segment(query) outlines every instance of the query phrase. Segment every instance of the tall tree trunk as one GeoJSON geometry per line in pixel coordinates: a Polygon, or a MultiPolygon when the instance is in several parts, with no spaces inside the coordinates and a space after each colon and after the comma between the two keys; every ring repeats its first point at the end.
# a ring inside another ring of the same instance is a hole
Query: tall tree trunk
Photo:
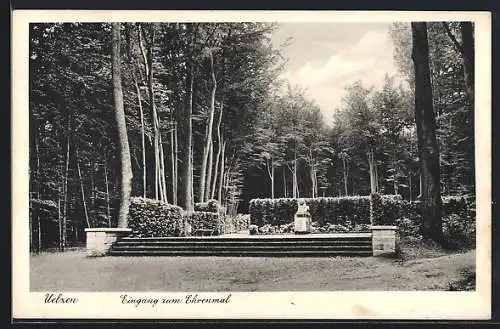
{"type": "Polygon", "coordinates": [[[77,164],[77,168],[79,180],[81,191],[83,205],[84,209],[85,217],[87,223],[87,227],[90,228],[91,227],[90,223],[89,218],[86,201],[84,189],[83,181],[81,173],[77,150],[75,150],[75,156],[77,164]]]}
{"type": "Polygon", "coordinates": [[[311,182],[311,197],[314,198],[315,196],[315,189],[314,172],[314,168],[312,164],[311,163],[310,169],[310,173],[309,171],[311,182]]]}
{"type": "Polygon", "coordinates": [[[174,168],[175,168],[174,178],[173,183],[174,181],[174,186],[173,190],[174,196],[174,204],[177,205],[178,203],[178,135],[177,122],[175,122],[174,141],[175,164],[174,168]]]}
{"type": "Polygon", "coordinates": [[[221,168],[219,174],[218,199],[219,203],[220,204],[222,205],[222,195],[223,187],[225,182],[224,181],[225,164],[226,162],[225,157],[226,143],[227,142],[223,141],[221,155],[221,168]]]}
{"type": "Polygon", "coordinates": [[[90,160],[89,166],[90,164],[90,182],[91,186],[90,191],[90,211],[93,212],[95,207],[95,191],[94,172],[94,162],[92,158],[90,160]]]}
{"type": "Polygon", "coordinates": [[[141,135],[142,157],[142,173],[143,197],[146,198],[147,192],[147,173],[146,162],[145,139],[145,133],[144,116],[142,104],[142,100],[141,93],[136,76],[134,70],[133,77],[134,83],[137,95],[140,114],[141,130],[141,135]]]}
{"type": "MultiPolygon", "coordinates": [[[[41,225],[41,221],[40,216],[37,216],[37,221],[38,239],[38,252],[40,252],[42,248],[42,238],[41,225]]],[[[38,209],[37,211],[39,211],[38,209]]]]}
{"type": "Polygon", "coordinates": [[[105,178],[106,198],[106,205],[107,213],[108,227],[111,227],[111,218],[110,207],[109,188],[108,178],[107,167],[107,162],[106,155],[104,155],[104,170],[105,178]]]}
{"type": "Polygon", "coordinates": [[[180,154],[180,177],[181,181],[178,204],[187,211],[193,211],[192,186],[192,160],[191,156],[192,142],[192,118],[193,96],[193,63],[189,60],[186,79],[186,97],[185,101],[184,114],[181,119],[181,136],[180,136],[182,148],[180,154]]]}
{"type": "MultiPolygon", "coordinates": [[[[136,72],[136,67],[139,74],[142,79],[140,64],[136,58],[134,62],[131,50],[132,46],[131,41],[131,33],[130,24],[126,24],[125,27],[126,36],[127,56],[130,67],[132,78],[134,85],[136,91],[139,109],[141,128],[142,166],[142,175],[143,197],[146,198],[147,184],[147,178],[145,140],[145,135],[144,116],[142,104],[142,99],[141,92],[139,87],[138,78],[136,72]]],[[[138,26],[138,32],[141,32],[139,24],[138,26]]],[[[140,34],[138,41],[142,41],[140,34]]],[[[141,51],[143,50],[141,47],[141,51]]]]}
{"type": "Polygon", "coordinates": [[[298,190],[297,171],[297,157],[296,144],[294,147],[294,151],[293,170],[293,198],[298,198],[299,196],[298,190]]]}
{"type": "Polygon", "coordinates": [[[67,218],[68,218],[67,214],[68,192],[68,178],[69,172],[70,150],[70,134],[69,136],[70,128],[70,119],[68,119],[67,136],[66,151],[66,155],[65,172],[64,176],[63,195],[64,193],[63,200],[63,236],[65,240],[66,238],[67,232],[67,218]]]}
{"type": "Polygon", "coordinates": [[[206,201],[210,198],[211,182],[213,166],[213,141],[211,141],[209,145],[208,163],[207,164],[208,166],[206,174],[205,195],[204,193],[205,201],[206,201]]]}
{"type": "MultiPolygon", "coordinates": [[[[193,202],[194,204],[194,163],[194,147],[193,144],[190,150],[191,169],[190,173],[191,179],[190,177],[192,184],[191,182],[190,188],[191,186],[191,194],[193,202]]],[[[194,205],[193,203],[193,207],[194,209],[194,205]]]]}
{"type": "Polygon", "coordinates": [[[370,186],[370,191],[371,193],[375,193],[377,192],[376,185],[376,179],[374,161],[374,157],[373,150],[370,149],[370,150],[367,154],[369,166],[370,186]]]}
{"type": "Polygon", "coordinates": [[[272,199],[274,199],[275,193],[274,185],[275,177],[275,169],[274,162],[272,162],[271,165],[271,195],[272,199]]]}
{"type": "Polygon", "coordinates": [[[162,139],[160,134],[159,137],[159,154],[160,162],[159,160],[160,166],[159,165],[160,171],[160,179],[161,189],[162,195],[161,200],[167,203],[168,203],[168,201],[166,189],[165,166],[165,161],[163,144],[162,139]]]}
{"type": "Polygon", "coordinates": [[[128,214],[131,191],[131,186],[133,174],[131,167],[130,151],[129,147],[123,101],[123,95],[121,81],[120,39],[120,23],[112,23],[112,68],[113,94],[115,106],[115,116],[119,138],[118,142],[121,168],[120,173],[121,178],[120,185],[120,203],[118,215],[118,228],[126,228],[128,225],[128,214]]]}
{"type": "Polygon", "coordinates": [[[343,164],[343,174],[344,182],[345,196],[349,195],[348,194],[347,182],[348,178],[348,170],[345,157],[342,158],[343,164]]]}
{"type": "Polygon", "coordinates": [[[409,183],[409,200],[412,201],[412,175],[411,170],[408,175],[409,183]]]}
{"type": "Polygon", "coordinates": [[[474,70],[474,64],[475,60],[474,49],[474,31],[472,22],[460,22],[460,29],[462,38],[463,58],[464,76],[466,84],[466,89],[468,97],[472,107],[474,108],[474,70]]]}
{"type": "MultiPolygon", "coordinates": [[[[34,207],[34,209],[36,214],[37,230],[37,252],[40,252],[42,247],[42,241],[41,243],[42,238],[41,227],[40,208],[41,207],[38,206],[34,207]]],[[[38,139],[35,139],[35,143],[37,158],[37,176],[36,174],[37,180],[37,199],[40,200],[41,196],[40,190],[41,186],[40,181],[41,177],[40,172],[40,157],[39,152],[38,139]]]]}
{"type": "MultiPolygon", "coordinates": [[[[64,180],[62,188],[63,198],[63,205],[62,220],[63,250],[66,245],[67,235],[68,221],[68,217],[66,212],[68,199],[68,183],[69,161],[69,121],[68,123],[68,134],[66,138],[66,162],[64,170],[64,180]]],[[[60,206],[58,204],[58,209],[60,206]]]]}
{"type": "Polygon", "coordinates": [[[284,192],[284,196],[286,199],[288,195],[287,194],[287,187],[286,174],[286,170],[284,165],[283,168],[283,184],[284,192]]]}
{"type": "Polygon", "coordinates": [[[393,171],[394,169],[393,176],[393,182],[394,194],[397,195],[399,194],[399,186],[397,178],[398,167],[397,162],[396,151],[396,147],[394,144],[393,153],[393,171]]]}
{"type": "Polygon", "coordinates": [[[151,113],[154,131],[154,144],[155,166],[155,195],[156,199],[160,199],[163,200],[162,180],[161,159],[160,151],[161,143],[160,138],[159,123],[157,111],[155,101],[155,96],[153,82],[153,54],[154,34],[151,40],[148,41],[147,55],[148,59],[148,89],[151,109],[151,113]]]}
{"type": "Polygon", "coordinates": [[[419,199],[421,199],[422,195],[423,186],[422,179],[422,175],[423,174],[419,173],[419,193],[417,197],[419,199]]]}
{"type": "Polygon", "coordinates": [[[58,191],[57,206],[58,218],[59,238],[59,251],[64,251],[63,234],[63,228],[61,212],[61,189],[59,186],[58,191]]]}
{"type": "Polygon", "coordinates": [[[176,190],[176,182],[177,178],[175,174],[176,158],[175,145],[175,141],[174,143],[175,138],[174,135],[176,134],[175,129],[175,124],[172,118],[172,127],[170,131],[170,139],[171,163],[171,167],[172,179],[171,177],[172,185],[172,196],[173,204],[175,205],[177,204],[176,195],[177,191],[176,190]]]}
{"type": "Polygon", "coordinates": [[[422,205],[423,233],[424,237],[440,243],[442,239],[441,204],[440,187],[439,149],[436,141],[435,122],[432,99],[432,89],[430,80],[429,65],[429,51],[427,35],[427,24],[424,22],[411,22],[413,47],[412,54],[415,71],[415,116],[417,128],[418,145],[420,164],[422,176],[422,205]]]}
{"type": "Polygon", "coordinates": [[[161,174],[160,151],[160,144],[161,146],[160,137],[158,116],[157,114],[154,95],[153,76],[153,57],[154,35],[154,29],[152,30],[149,41],[147,37],[142,35],[145,33],[140,23],[138,29],[139,46],[143,59],[149,97],[150,101],[151,115],[153,127],[153,144],[155,176],[154,177],[155,185],[154,189],[155,193],[155,200],[162,199],[163,194],[162,187],[163,187],[161,174]],[[146,51],[144,48],[143,40],[146,42],[146,51]]]}
{"type": "Polygon", "coordinates": [[[222,119],[224,103],[221,100],[220,108],[220,112],[217,127],[217,144],[218,148],[216,158],[216,162],[214,168],[212,187],[210,197],[212,200],[215,196],[215,193],[218,174],[220,158],[222,150],[221,135],[221,131],[220,131],[222,119]]]}
{"type": "MultiPolygon", "coordinates": [[[[37,170],[36,174],[37,184],[36,191],[37,189],[37,198],[39,201],[41,196],[40,191],[41,186],[40,182],[41,178],[40,171],[40,161],[39,146],[38,137],[37,139],[38,133],[35,137],[35,147],[37,166],[37,170]]],[[[37,238],[37,252],[41,252],[41,232],[40,215],[40,211],[39,207],[34,208],[34,213],[36,214],[37,230],[38,237],[37,238]]]]}
{"type": "Polygon", "coordinates": [[[271,199],[274,199],[274,183],[275,171],[275,167],[273,159],[272,158],[269,160],[266,159],[266,166],[270,180],[271,188],[271,199]]]}
{"type": "Polygon", "coordinates": [[[215,108],[215,98],[217,87],[217,81],[215,75],[212,50],[209,54],[211,72],[212,82],[212,86],[210,104],[210,110],[208,120],[206,127],[205,137],[201,170],[200,179],[199,202],[205,202],[205,196],[207,180],[207,165],[210,149],[212,142],[212,137],[213,123],[215,108]]]}

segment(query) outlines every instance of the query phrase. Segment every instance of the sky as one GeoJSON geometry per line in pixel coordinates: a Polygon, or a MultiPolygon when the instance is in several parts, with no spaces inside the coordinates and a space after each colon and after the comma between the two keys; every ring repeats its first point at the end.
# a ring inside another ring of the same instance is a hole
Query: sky
{"type": "Polygon", "coordinates": [[[283,57],[288,58],[288,62],[281,77],[305,89],[308,97],[314,100],[320,107],[326,122],[331,123],[336,108],[340,106],[345,86],[357,80],[361,80],[365,86],[382,86],[385,73],[397,74],[397,69],[393,62],[393,45],[389,33],[390,23],[280,23],[278,28],[271,37],[271,41],[275,46],[279,46],[289,38],[288,45],[282,51],[283,57]]]}

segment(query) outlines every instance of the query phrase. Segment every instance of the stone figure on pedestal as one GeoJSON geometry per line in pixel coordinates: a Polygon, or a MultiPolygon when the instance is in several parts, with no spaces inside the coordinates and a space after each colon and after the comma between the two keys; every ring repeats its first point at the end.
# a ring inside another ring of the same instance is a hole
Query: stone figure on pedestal
{"type": "Polygon", "coordinates": [[[311,216],[309,211],[309,207],[305,202],[305,200],[300,199],[298,204],[298,208],[296,213],[294,217],[294,231],[296,234],[305,233],[310,233],[311,231],[311,216]]]}

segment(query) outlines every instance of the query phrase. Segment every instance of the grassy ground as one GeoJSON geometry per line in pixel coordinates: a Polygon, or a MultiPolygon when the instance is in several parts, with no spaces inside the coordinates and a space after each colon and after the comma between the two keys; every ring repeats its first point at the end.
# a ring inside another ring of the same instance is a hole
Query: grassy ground
{"type": "MultiPolygon", "coordinates": [[[[475,260],[474,251],[451,254],[438,249],[420,245],[413,245],[409,247],[404,246],[396,258],[357,257],[313,258],[276,258],[194,257],[119,257],[87,258],[84,251],[72,251],[64,253],[45,253],[31,256],[30,291],[220,291],[294,291],[383,290],[450,290],[450,283],[463,282],[465,273],[474,272],[475,260]]],[[[453,288],[467,286],[461,283],[453,285],[453,288]]]]}

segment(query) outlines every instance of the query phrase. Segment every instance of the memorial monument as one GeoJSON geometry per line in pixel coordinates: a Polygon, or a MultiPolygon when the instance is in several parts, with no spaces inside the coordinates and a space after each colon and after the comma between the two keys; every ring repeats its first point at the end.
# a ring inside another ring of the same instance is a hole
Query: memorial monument
{"type": "Polygon", "coordinates": [[[304,200],[299,200],[298,207],[297,211],[294,217],[294,230],[295,234],[299,234],[310,233],[311,231],[311,216],[309,211],[309,207],[305,202],[304,200]]]}

